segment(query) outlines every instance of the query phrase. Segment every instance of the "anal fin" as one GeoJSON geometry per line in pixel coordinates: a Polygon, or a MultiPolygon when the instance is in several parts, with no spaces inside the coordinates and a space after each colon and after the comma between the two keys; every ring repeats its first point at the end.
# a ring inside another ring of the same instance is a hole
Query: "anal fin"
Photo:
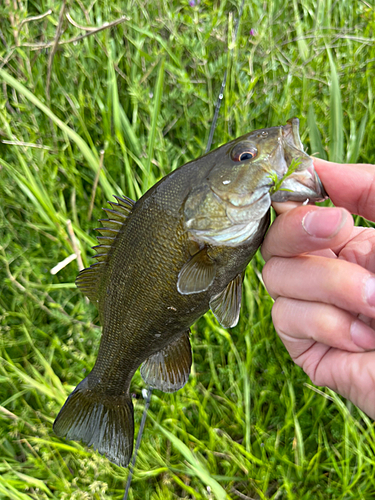
{"type": "Polygon", "coordinates": [[[211,298],[210,303],[210,308],[218,321],[225,328],[235,327],[238,322],[240,312],[241,304],[242,289],[243,273],[236,276],[227,286],[224,290],[217,295],[211,298]]]}
{"type": "Polygon", "coordinates": [[[159,389],[164,392],[175,392],[184,386],[188,380],[192,361],[192,356],[189,335],[190,331],[185,332],[176,340],[157,353],[149,357],[143,364],[141,368],[141,375],[146,384],[153,388],[159,389]]]}

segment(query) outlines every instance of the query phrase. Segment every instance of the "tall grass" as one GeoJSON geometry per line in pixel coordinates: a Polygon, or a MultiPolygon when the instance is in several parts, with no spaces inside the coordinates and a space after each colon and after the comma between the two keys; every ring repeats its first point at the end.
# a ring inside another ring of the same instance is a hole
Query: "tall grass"
{"type": "MultiPolygon", "coordinates": [[[[100,334],[97,312],[75,288],[76,259],[54,276],[49,271],[79,248],[84,265],[89,265],[97,218],[111,195],[121,193],[136,199],[160,177],[204,152],[223,74],[227,69],[227,83],[213,148],[252,129],[283,124],[293,115],[301,119],[302,138],[309,152],[331,159],[375,163],[373,90],[375,13],[369,2],[246,1],[237,40],[233,47],[233,28],[239,5],[232,1],[156,2],[105,0],[90,2],[85,0],[25,2],[5,0],[0,5],[0,256],[0,499],[122,499],[127,472],[78,443],[60,440],[53,434],[52,423],[66,396],[94,365],[100,334]],[[62,30],[54,56],[50,57],[62,7],[62,30]],[[105,28],[92,34],[76,26],[105,28]],[[88,217],[91,198],[94,202],[92,217],[88,217]],[[109,28],[102,25],[122,21],[109,28]]],[[[375,427],[367,416],[329,390],[313,387],[303,372],[291,362],[273,328],[270,314],[272,303],[261,282],[262,257],[257,255],[246,272],[240,325],[228,331],[220,327],[210,312],[192,327],[194,362],[188,385],[174,395],[154,391],[131,490],[131,499],[221,498],[240,499],[372,499],[375,495],[375,427]]],[[[141,376],[137,373],[132,383],[137,431],[143,408],[141,376]]]]}

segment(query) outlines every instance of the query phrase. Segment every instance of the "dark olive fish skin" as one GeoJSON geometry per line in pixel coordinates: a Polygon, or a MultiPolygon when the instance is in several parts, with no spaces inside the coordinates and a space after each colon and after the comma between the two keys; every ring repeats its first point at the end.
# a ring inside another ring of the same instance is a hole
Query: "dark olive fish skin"
{"type": "MultiPolygon", "coordinates": [[[[181,204],[178,200],[184,199],[190,191],[192,180],[197,181],[196,165],[182,172],[176,171],[161,183],[153,187],[135,204],[124,233],[120,235],[111,255],[110,265],[100,285],[101,295],[105,298],[98,303],[101,316],[106,318],[103,328],[103,335],[96,364],[89,377],[107,392],[109,380],[116,394],[119,389],[127,391],[134,373],[141,363],[151,355],[159,351],[178,337],[209,309],[210,298],[222,291],[232,279],[244,270],[261,243],[269,223],[268,213],[264,218],[255,238],[250,244],[240,246],[235,249],[229,247],[221,249],[211,248],[217,267],[215,280],[208,290],[196,294],[184,295],[178,293],[176,286],[180,270],[191,257],[189,250],[189,238],[181,223],[181,204]]],[[[206,165],[199,173],[198,182],[208,169],[206,165]]]]}
{"type": "MultiPolygon", "coordinates": [[[[305,155],[303,171],[310,169],[308,190],[317,200],[325,196],[306,154],[301,152],[297,139],[289,139],[297,124],[292,124],[253,132],[233,141],[202,157],[179,168],[161,180],[134,204],[128,199],[118,197],[118,204],[112,203],[113,211],[108,211],[110,218],[103,222],[101,245],[97,249],[98,263],[81,272],[76,283],[98,307],[103,330],[98,356],[93,370],[70,395],[55,421],[54,429],[57,434],[92,445],[116,464],[126,466],[131,458],[133,442],[133,411],[129,390],[133,374],[143,362],[141,374],[149,385],[167,392],[178,391],[188,380],[191,363],[191,352],[188,335],[190,326],[210,308],[225,327],[234,326],[238,320],[243,272],[260,245],[269,225],[270,190],[272,185],[269,175],[271,169],[284,176],[286,153],[290,143],[295,157],[305,155]]],[[[305,189],[299,184],[297,196],[305,189]]],[[[292,193],[281,197],[293,199],[292,193]]]]}

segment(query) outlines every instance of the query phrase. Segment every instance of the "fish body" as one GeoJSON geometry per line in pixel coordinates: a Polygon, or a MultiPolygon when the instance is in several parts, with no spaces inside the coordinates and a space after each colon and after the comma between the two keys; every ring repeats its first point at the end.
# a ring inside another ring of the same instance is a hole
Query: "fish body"
{"type": "Polygon", "coordinates": [[[66,401],[55,422],[54,429],[59,436],[80,440],[104,454],[114,463],[125,467],[131,458],[134,432],[132,404],[129,391],[132,377],[142,363],[141,374],[148,385],[166,392],[176,391],[187,382],[192,360],[189,338],[189,327],[210,308],[224,328],[237,324],[240,310],[243,273],[262,241],[268,227],[273,181],[269,174],[276,173],[279,179],[284,176],[292,160],[298,158],[301,164],[297,171],[287,179],[292,190],[274,192],[275,202],[290,199],[321,199],[325,197],[324,190],[313,168],[311,159],[303,152],[298,133],[298,120],[294,119],[285,126],[254,131],[224,145],[214,151],[175,170],[156,184],[136,202],[118,196],[103,224],[96,255],[98,262],[78,275],[77,284],[98,308],[103,331],[98,356],[93,370],[76,388],[66,401]]]}

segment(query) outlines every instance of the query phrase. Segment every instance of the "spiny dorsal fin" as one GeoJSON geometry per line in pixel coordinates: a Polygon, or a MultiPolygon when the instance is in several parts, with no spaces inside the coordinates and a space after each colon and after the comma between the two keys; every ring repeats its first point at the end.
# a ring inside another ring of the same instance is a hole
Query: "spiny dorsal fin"
{"type": "Polygon", "coordinates": [[[93,247],[97,252],[94,257],[98,262],[83,270],[79,274],[76,279],[76,286],[94,303],[98,302],[99,283],[104,269],[106,265],[108,255],[117,236],[123,227],[135,203],[131,198],[114,196],[118,203],[112,202],[107,202],[111,205],[112,209],[107,209],[103,208],[106,212],[109,218],[107,219],[99,219],[103,226],[95,229],[100,232],[102,236],[97,236],[99,244],[93,247]]]}

